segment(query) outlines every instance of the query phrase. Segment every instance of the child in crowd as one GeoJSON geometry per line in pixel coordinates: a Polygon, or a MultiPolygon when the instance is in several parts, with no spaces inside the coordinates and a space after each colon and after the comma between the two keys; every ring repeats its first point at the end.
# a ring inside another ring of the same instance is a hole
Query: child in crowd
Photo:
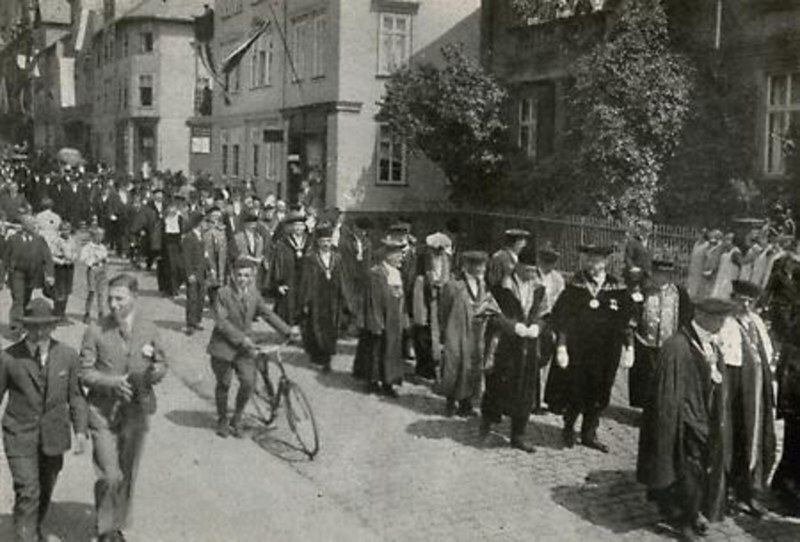
{"type": "Polygon", "coordinates": [[[88,323],[91,317],[90,313],[93,300],[97,299],[98,318],[102,318],[105,314],[105,300],[108,280],[106,269],[108,257],[108,250],[102,243],[104,233],[102,228],[96,227],[90,231],[90,239],[81,250],[80,259],[87,265],[87,295],[83,322],[88,323]]]}
{"type": "Polygon", "coordinates": [[[73,287],[75,262],[78,256],[78,246],[72,234],[72,226],[68,221],[64,221],[59,224],[58,235],[51,241],[51,250],[54,263],[54,276],[55,280],[53,297],[54,305],[54,314],[61,319],[62,323],[67,323],[66,310],[68,299],[73,287]]]}

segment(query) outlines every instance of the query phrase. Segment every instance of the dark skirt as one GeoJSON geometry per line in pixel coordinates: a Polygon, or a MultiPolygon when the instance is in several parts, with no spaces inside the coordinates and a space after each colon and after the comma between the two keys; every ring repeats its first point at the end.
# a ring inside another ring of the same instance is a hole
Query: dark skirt
{"type": "Polygon", "coordinates": [[[637,341],[635,344],[635,349],[634,353],[635,357],[633,365],[629,371],[628,377],[629,393],[629,402],[630,406],[638,408],[645,408],[650,400],[653,377],[655,372],[658,354],[658,349],[654,347],[649,347],[637,341]]]}

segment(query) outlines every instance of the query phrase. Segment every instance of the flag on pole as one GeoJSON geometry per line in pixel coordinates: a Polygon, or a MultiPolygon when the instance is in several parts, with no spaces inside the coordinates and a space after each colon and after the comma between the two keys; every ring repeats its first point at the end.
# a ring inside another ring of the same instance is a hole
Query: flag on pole
{"type": "Polygon", "coordinates": [[[244,56],[257,39],[266,31],[270,24],[269,21],[264,21],[252,32],[250,36],[230,53],[222,62],[221,70],[223,74],[228,74],[234,70],[241,62],[244,56]]]}

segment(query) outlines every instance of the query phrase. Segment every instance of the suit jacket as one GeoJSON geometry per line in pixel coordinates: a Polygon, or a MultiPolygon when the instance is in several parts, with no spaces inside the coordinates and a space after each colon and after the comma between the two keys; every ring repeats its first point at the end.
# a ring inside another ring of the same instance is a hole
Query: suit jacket
{"type": "Polygon", "coordinates": [[[257,316],[261,316],[276,330],[286,336],[290,335],[290,327],[270,309],[255,287],[244,300],[233,286],[224,286],[219,291],[214,309],[215,323],[207,349],[207,353],[214,358],[230,361],[234,360],[245,352],[242,345],[246,337],[252,337],[252,323],[257,316]]]}
{"type": "Polygon", "coordinates": [[[198,281],[204,281],[206,272],[208,264],[205,257],[205,248],[203,240],[192,230],[184,234],[182,241],[182,251],[186,276],[194,275],[198,281]]]}
{"type": "Polygon", "coordinates": [[[151,383],[146,380],[152,365],[165,363],[165,356],[158,330],[154,324],[135,313],[128,341],[123,338],[120,328],[112,316],[106,316],[88,327],[85,331],[80,351],[82,384],[89,389],[88,397],[90,426],[94,428],[108,427],[123,421],[126,413],[151,414],[156,411],[156,402],[151,383]],[[123,403],[113,392],[114,378],[128,374],[134,383],[134,397],[129,403],[123,403]],[[144,351],[152,348],[152,357],[146,357],[144,351]]]}
{"type": "Polygon", "coordinates": [[[5,453],[7,457],[16,457],[34,455],[41,449],[45,455],[61,455],[71,447],[70,421],[75,433],[87,433],[87,406],[79,385],[79,374],[80,364],[76,350],[54,340],[50,341],[46,366],[43,370],[24,340],[12,345],[0,354],[0,403],[8,390],[9,398],[2,424],[5,453]]]}
{"type": "Polygon", "coordinates": [[[257,232],[254,233],[254,250],[251,252],[248,245],[246,234],[243,230],[234,234],[235,248],[235,258],[242,256],[247,256],[259,260],[259,265],[262,265],[264,260],[264,238],[257,232]]]}
{"type": "Polygon", "coordinates": [[[43,287],[45,277],[54,277],[54,266],[51,252],[44,238],[37,234],[25,234],[21,231],[13,234],[7,240],[3,259],[8,273],[18,271],[26,273],[31,281],[33,289],[43,287]],[[31,235],[30,241],[23,241],[23,235],[31,235]]]}

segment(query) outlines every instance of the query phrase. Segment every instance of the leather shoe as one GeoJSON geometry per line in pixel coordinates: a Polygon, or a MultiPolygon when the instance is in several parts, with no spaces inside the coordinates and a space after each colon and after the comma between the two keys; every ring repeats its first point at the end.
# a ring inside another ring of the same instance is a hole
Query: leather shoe
{"type": "Polygon", "coordinates": [[[562,432],[562,439],[563,443],[566,448],[572,448],[576,445],[576,440],[575,431],[568,429],[564,429],[562,432]]]}
{"type": "Polygon", "coordinates": [[[582,439],[582,445],[589,448],[597,450],[603,453],[608,453],[609,451],[608,446],[596,439],[582,439]]]}
{"type": "Polygon", "coordinates": [[[756,518],[761,518],[766,515],[768,511],[765,506],[755,499],[751,499],[744,503],[746,511],[748,514],[756,518]]]}
{"type": "Polygon", "coordinates": [[[447,400],[445,407],[444,416],[450,418],[448,417],[452,417],[455,414],[456,410],[455,402],[451,400],[447,400]]]}
{"type": "Polygon", "coordinates": [[[697,517],[692,524],[692,528],[694,532],[701,536],[706,536],[710,528],[708,520],[701,514],[699,513],[697,517]]]}
{"type": "Polygon", "coordinates": [[[228,424],[227,420],[220,420],[217,424],[216,433],[219,437],[223,438],[227,438],[230,434],[230,428],[228,424]]]}
{"type": "Polygon", "coordinates": [[[491,423],[483,417],[480,422],[479,431],[479,438],[484,439],[489,436],[491,429],[491,423]]]}
{"type": "Polygon", "coordinates": [[[683,542],[699,542],[700,538],[691,525],[683,525],[679,530],[679,534],[678,539],[683,542]]]}
{"type": "Polygon", "coordinates": [[[383,394],[390,398],[397,398],[400,396],[399,395],[392,385],[388,384],[384,384],[382,387],[383,394]]]}
{"type": "Polygon", "coordinates": [[[519,438],[513,438],[511,441],[511,447],[522,451],[531,454],[535,452],[535,447],[519,438]]]}
{"type": "Polygon", "coordinates": [[[240,421],[233,421],[230,428],[232,436],[238,439],[244,438],[246,436],[246,432],[242,422],[240,421]]]}

